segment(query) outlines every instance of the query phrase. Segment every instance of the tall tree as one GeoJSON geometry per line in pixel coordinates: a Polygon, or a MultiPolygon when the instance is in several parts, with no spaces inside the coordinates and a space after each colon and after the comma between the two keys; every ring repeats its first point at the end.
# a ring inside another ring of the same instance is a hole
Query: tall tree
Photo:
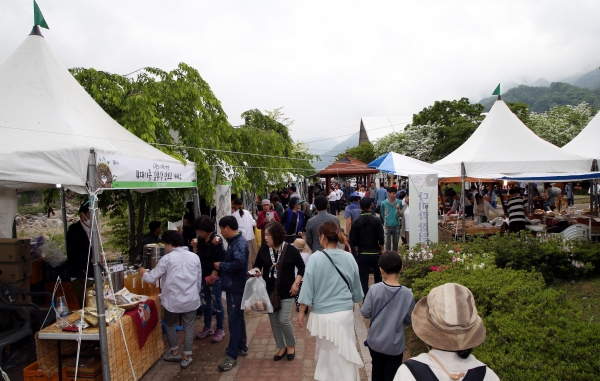
{"type": "Polygon", "coordinates": [[[543,139],[551,143],[561,147],[571,141],[591,121],[595,113],[588,103],[582,102],[575,106],[570,105],[564,106],[554,106],[549,111],[541,113],[532,112],[529,117],[530,121],[529,126],[535,133],[543,139]]]}
{"type": "Polygon", "coordinates": [[[336,161],[341,159],[345,157],[347,152],[349,156],[354,158],[365,163],[369,163],[377,158],[374,148],[373,144],[370,142],[364,142],[359,145],[348,149],[344,152],[340,153],[336,156],[336,161]]]}
{"type": "MultiPolygon", "coordinates": [[[[233,132],[219,101],[196,69],[181,62],[172,72],[150,67],[139,70],[132,76],[123,76],[85,68],[70,69],[73,75],[92,97],[111,117],[138,137],[166,153],[183,161],[190,160],[197,164],[198,187],[201,194],[208,195],[214,194],[213,168],[217,168],[217,178],[225,175],[218,165],[223,162],[235,162],[236,158],[227,152],[232,148],[231,139],[233,132]]],[[[134,255],[136,248],[140,243],[148,212],[147,203],[149,199],[160,199],[164,206],[171,204],[170,215],[180,215],[183,210],[183,201],[187,196],[184,190],[162,190],[149,194],[140,194],[129,191],[117,191],[105,192],[102,196],[100,206],[110,217],[127,219],[125,234],[121,233],[121,237],[127,236],[126,244],[129,255],[134,255]]]]}

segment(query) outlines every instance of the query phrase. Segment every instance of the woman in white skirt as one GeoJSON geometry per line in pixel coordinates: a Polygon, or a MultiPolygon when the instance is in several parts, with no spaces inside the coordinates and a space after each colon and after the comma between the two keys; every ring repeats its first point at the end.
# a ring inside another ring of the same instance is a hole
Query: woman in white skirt
{"type": "Polygon", "coordinates": [[[304,328],[306,314],[308,307],[312,308],[306,326],[310,333],[317,338],[315,358],[317,362],[314,379],[321,381],[360,381],[359,368],[364,366],[356,345],[356,339],[354,329],[354,316],[353,312],[354,304],[362,300],[363,294],[360,282],[357,263],[351,253],[338,249],[337,244],[345,244],[346,240],[338,225],[332,221],[325,221],[318,230],[321,246],[325,249],[314,252],[306,267],[299,299],[300,306],[298,320],[300,327],[304,328]]]}

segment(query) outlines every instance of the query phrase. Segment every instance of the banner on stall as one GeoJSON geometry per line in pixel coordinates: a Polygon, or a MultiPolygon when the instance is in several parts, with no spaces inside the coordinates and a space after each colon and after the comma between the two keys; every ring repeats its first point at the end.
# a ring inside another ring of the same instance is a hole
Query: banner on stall
{"type": "Polygon", "coordinates": [[[224,184],[220,184],[216,186],[215,198],[216,212],[216,219],[217,231],[220,235],[220,228],[218,224],[220,219],[226,216],[231,215],[231,182],[227,182],[224,184]]]}
{"type": "Polygon", "coordinates": [[[437,243],[438,239],[438,179],[436,174],[423,174],[421,175],[409,175],[409,182],[409,225],[406,230],[409,231],[409,242],[410,248],[418,243],[437,243]]]}
{"type": "Polygon", "coordinates": [[[98,189],[146,189],[169,188],[178,188],[197,187],[197,182],[196,173],[194,164],[183,164],[179,162],[164,162],[133,158],[107,154],[97,154],[97,161],[98,189]]]}

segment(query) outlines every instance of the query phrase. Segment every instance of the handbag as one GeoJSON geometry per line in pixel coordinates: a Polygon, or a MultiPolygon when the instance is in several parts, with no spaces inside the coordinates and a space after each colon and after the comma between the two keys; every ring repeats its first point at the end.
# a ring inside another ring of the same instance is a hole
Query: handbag
{"type": "Polygon", "coordinates": [[[273,312],[278,312],[281,308],[281,300],[280,296],[278,292],[278,288],[280,281],[281,271],[288,243],[285,243],[282,250],[280,257],[278,260],[278,266],[277,270],[278,272],[274,287],[269,297],[271,303],[273,307],[273,312]]]}
{"type": "MultiPolygon", "coordinates": [[[[392,296],[381,308],[375,315],[371,320],[370,324],[370,328],[376,318],[383,310],[388,304],[396,295],[400,290],[402,287],[401,285],[392,296]]],[[[364,346],[368,347],[368,340],[365,340],[364,342],[364,346]]]]}

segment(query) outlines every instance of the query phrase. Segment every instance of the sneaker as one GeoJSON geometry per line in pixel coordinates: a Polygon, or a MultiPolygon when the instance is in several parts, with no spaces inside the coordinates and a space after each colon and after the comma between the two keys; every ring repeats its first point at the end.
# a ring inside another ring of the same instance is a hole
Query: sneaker
{"type": "Polygon", "coordinates": [[[212,342],[215,343],[222,341],[225,336],[225,333],[223,329],[217,329],[214,333],[212,337],[212,342]]]}
{"type": "Polygon", "coordinates": [[[203,330],[196,335],[196,339],[202,339],[214,334],[215,334],[214,330],[213,329],[208,327],[204,327],[203,330]]]}
{"type": "Polygon", "coordinates": [[[237,364],[236,360],[228,356],[227,356],[224,361],[220,364],[218,366],[219,370],[224,371],[228,371],[232,369],[233,367],[237,365],[237,364]]]}
{"type": "Polygon", "coordinates": [[[189,355],[188,359],[182,359],[180,363],[181,370],[182,369],[187,369],[192,361],[192,357],[190,356],[189,355]]]}
{"type": "Polygon", "coordinates": [[[248,350],[244,350],[238,349],[238,355],[243,356],[247,356],[248,354],[248,350]]]}
{"type": "Polygon", "coordinates": [[[163,360],[165,361],[172,362],[180,362],[182,359],[182,355],[183,354],[179,353],[176,355],[175,355],[170,351],[172,350],[167,350],[163,356],[163,360]]]}

